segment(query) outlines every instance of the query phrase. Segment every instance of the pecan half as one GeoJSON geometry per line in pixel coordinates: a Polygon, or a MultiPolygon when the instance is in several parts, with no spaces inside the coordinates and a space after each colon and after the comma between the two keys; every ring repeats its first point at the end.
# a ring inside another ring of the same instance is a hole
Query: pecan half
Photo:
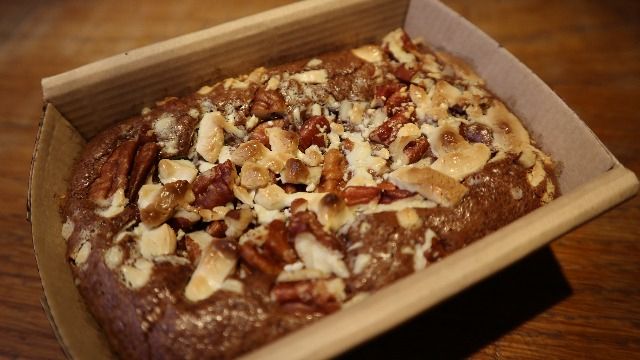
{"type": "Polygon", "coordinates": [[[343,244],[332,234],[325,231],[323,226],[317,218],[316,214],[310,211],[295,212],[291,217],[288,230],[289,234],[289,238],[294,238],[298,234],[306,232],[312,233],[318,242],[331,249],[341,251],[343,250],[343,244]]]}
{"type": "Polygon", "coordinates": [[[143,185],[152,169],[155,165],[160,147],[154,142],[146,142],[138,150],[136,154],[131,172],[127,194],[127,197],[133,201],[137,198],[137,194],[141,186],[143,185]]]}
{"type": "Polygon", "coordinates": [[[323,116],[312,116],[304,122],[299,131],[300,136],[299,143],[299,149],[304,152],[310,145],[317,145],[323,149],[326,145],[326,136],[323,134],[329,132],[329,121],[323,116]]]}
{"type": "Polygon", "coordinates": [[[343,179],[347,166],[347,162],[341,151],[337,149],[329,149],[325,154],[321,177],[321,181],[318,188],[320,192],[337,192],[344,184],[344,179],[343,179]]]}
{"type": "Polygon", "coordinates": [[[110,155],[101,167],[98,178],[96,178],[89,188],[89,198],[94,201],[99,201],[107,199],[119,188],[126,189],[128,181],[128,175],[137,145],[137,140],[128,140],[119,145],[110,155]]]}
{"type": "Polygon", "coordinates": [[[365,204],[380,198],[381,189],[376,187],[362,186],[347,186],[343,191],[343,195],[345,203],[350,206],[360,204],[365,204]]]}
{"type": "Polygon", "coordinates": [[[248,140],[256,140],[260,142],[267,147],[270,148],[269,139],[265,131],[268,128],[275,127],[280,128],[284,128],[286,125],[286,121],[283,119],[275,119],[277,120],[272,120],[261,123],[257,125],[249,135],[248,140]]]}
{"type": "Polygon", "coordinates": [[[388,119],[370,133],[369,138],[372,141],[383,144],[388,146],[394,140],[398,132],[402,125],[410,121],[401,113],[397,113],[388,119]]]}
{"type": "Polygon", "coordinates": [[[251,113],[259,118],[264,119],[279,115],[283,115],[286,111],[286,103],[284,97],[277,90],[267,90],[264,88],[259,88],[255,94],[251,108],[251,113]]]}
{"type": "Polygon", "coordinates": [[[206,172],[199,175],[193,182],[193,189],[195,196],[195,205],[204,208],[210,209],[216,206],[222,206],[229,202],[233,201],[235,197],[232,188],[237,175],[235,167],[231,161],[227,160],[226,162],[217,165],[206,172]]]}
{"type": "Polygon", "coordinates": [[[405,88],[401,88],[401,89],[397,91],[390,96],[385,103],[388,115],[392,115],[399,112],[404,110],[403,104],[408,103],[410,99],[409,95],[405,88]]]}

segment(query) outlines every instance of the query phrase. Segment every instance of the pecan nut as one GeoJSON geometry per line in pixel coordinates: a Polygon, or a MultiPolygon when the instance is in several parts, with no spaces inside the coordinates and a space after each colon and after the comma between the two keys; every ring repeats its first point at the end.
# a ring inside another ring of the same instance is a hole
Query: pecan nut
{"type": "Polygon", "coordinates": [[[270,148],[269,139],[265,131],[268,128],[284,128],[286,125],[286,121],[283,119],[275,119],[277,120],[272,120],[260,123],[253,130],[249,135],[248,140],[256,140],[266,146],[270,148]]]}
{"type": "Polygon", "coordinates": [[[343,250],[343,244],[332,234],[325,231],[323,226],[319,221],[315,213],[308,211],[299,211],[291,215],[288,233],[289,231],[289,238],[294,239],[297,234],[308,232],[313,234],[316,240],[325,246],[330,249],[341,251],[343,250]]]}
{"type": "Polygon", "coordinates": [[[98,177],[94,180],[89,189],[89,198],[94,201],[101,201],[107,199],[120,188],[127,189],[128,177],[130,169],[137,145],[137,140],[128,140],[119,145],[110,155],[101,167],[98,177]]]}
{"type": "Polygon", "coordinates": [[[360,204],[365,204],[375,200],[376,201],[380,199],[381,189],[376,187],[362,186],[347,186],[343,191],[343,195],[345,203],[350,206],[360,204]]]}
{"type": "Polygon", "coordinates": [[[237,175],[235,167],[228,159],[226,162],[217,165],[206,172],[199,175],[193,182],[193,189],[195,196],[195,205],[204,208],[210,209],[216,206],[221,206],[234,200],[233,186],[237,175]]]}
{"type": "Polygon", "coordinates": [[[154,142],[146,142],[138,150],[136,154],[131,172],[127,194],[128,198],[134,201],[141,186],[143,185],[156,162],[160,147],[154,142]]]}
{"type": "Polygon", "coordinates": [[[321,181],[319,187],[319,192],[337,192],[344,184],[344,179],[343,179],[347,166],[347,162],[341,151],[337,149],[330,149],[325,153],[324,162],[321,175],[321,181]]]}
{"type": "Polygon", "coordinates": [[[275,277],[282,271],[282,264],[271,258],[261,249],[254,244],[250,243],[239,244],[239,254],[242,259],[252,267],[268,275],[275,277]]]}
{"type": "Polygon", "coordinates": [[[392,183],[388,181],[384,181],[377,185],[381,192],[379,203],[382,204],[388,204],[398,200],[413,196],[417,193],[415,193],[407,190],[403,190],[398,188],[392,183]]]}
{"type": "Polygon", "coordinates": [[[309,147],[312,145],[316,145],[322,148],[326,147],[326,137],[325,133],[329,132],[330,128],[328,120],[323,116],[312,116],[304,122],[299,131],[300,136],[299,143],[299,149],[304,152],[309,147]]]}
{"type": "Polygon", "coordinates": [[[285,263],[292,263],[297,260],[297,256],[294,250],[290,244],[287,237],[287,229],[284,221],[280,220],[275,220],[267,225],[268,236],[264,244],[265,248],[285,263]]]}
{"type": "Polygon", "coordinates": [[[227,226],[223,220],[219,220],[217,221],[213,221],[206,227],[205,231],[210,235],[216,238],[223,238],[225,237],[225,233],[227,229],[227,226]]]}
{"type": "Polygon", "coordinates": [[[264,88],[259,88],[255,94],[251,108],[251,113],[258,117],[258,118],[265,119],[275,116],[282,115],[286,112],[286,103],[284,98],[281,93],[275,90],[267,90],[264,88]]]}
{"type": "Polygon", "coordinates": [[[396,68],[396,69],[393,73],[398,79],[406,83],[409,83],[415,74],[418,72],[417,69],[412,69],[408,68],[403,64],[396,68]]]}
{"type": "Polygon", "coordinates": [[[403,150],[404,153],[407,157],[409,165],[422,159],[426,155],[432,156],[433,155],[430,151],[430,146],[428,141],[423,135],[417,139],[407,144],[403,150]]]}
{"type": "Polygon", "coordinates": [[[410,122],[402,113],[397,113],[388,119],[370,133],[369,139],[372,141],[383,144],[388,146],[395,139],[397,134],[399,130],[404,124],[410,122]]]}

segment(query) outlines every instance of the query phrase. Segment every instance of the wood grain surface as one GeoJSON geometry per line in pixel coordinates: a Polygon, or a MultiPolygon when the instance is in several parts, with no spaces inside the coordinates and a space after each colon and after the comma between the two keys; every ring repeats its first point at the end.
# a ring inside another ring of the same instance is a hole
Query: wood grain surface
{"type": "MultiPolygon", "coordinates": [[[[345,354],[344,358],[522,358],[640,358],[640,197],[636,197],[556,240],[553,244],[404,325],[345,354]]],[[[118,2],[105,0],[83,1],[24,1],[0,1],[0,172],[0,231],[0,358],[63,359],[63,355],[39,302],[42,294],[26,213],[26,198],[30,159],[42,105],[40,79],[104,57],[286,3],[286,0],[213,2],[191,0],[118,2]]],[[[495,38],[550,85],[583,119],[625,166],[640,174],[640,20],[640,2],[619,0],[597,1],[552,1],[538,0],[498,1],[446,0],[447,4],[495,38]]]]}

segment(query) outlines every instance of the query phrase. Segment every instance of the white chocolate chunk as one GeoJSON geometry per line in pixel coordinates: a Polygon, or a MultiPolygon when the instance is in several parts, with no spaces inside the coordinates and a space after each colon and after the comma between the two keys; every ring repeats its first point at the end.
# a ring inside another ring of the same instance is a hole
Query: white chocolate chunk
{"type": "Polygon", "coordinates": [[[135,290],[140,288],[147,284],[151,276],[153,268],[153,262],[142,258],[137,260],[131,265],[126,265],[121,267],[121,272],[125,285],[131,289],[135,290]]]}
{"type": "Polygon", "coordinates": [[[176,248],[176,235],[173,229],[168,224],[163,224],[155,229],[143,230],[142,234],[139,241],[140,252],[144,258],[152,258],[156,256],[167,255],[174,253],[176,248]]]}
{"type": "Polygon", "coordinates": [[[427,167],[406,166],[390,173],[388,179],[401,189],[416,192],[430,200],[447,207],[453,206],[461,200],[468,190],[464,185],[460,184],[457,180],[435,170],[427,167]]]}
{"type": "Polygon", "coordinates": [[[198,171],[190,160],[179,160],[161,159],[158,164],[158,177],[163,184],[166,184],[180,180],[184,180],[190,183],[194,180],[198,173],[198,171]]]}
{"type": "Polygon", "coordinates": [[[378,63],[382,62],[383,58],[382,54],[382,50],[379,46],[371,45],[366,45],[351,50],[352,54],[357,57],[367,62],[372,63],[378,63]]]}
{"type": "Polygon", "coordinates": [[[235,268],[237,258],[224,253],[217,249],[211,244],[203,253],[198,265],[185,289],[185,295],[188,300],[196,302],[207,298],[217,291],[221,289],[226,278],[232,273],[235,268]]]}
{"type": "Polygon", "coordinates": [[[319,84],[326,83],[328,75],[326,69],[320,69],[318,70],[311,70],[291,75],[291,78],[298,81],[302,83],[311,84],[319,84]]]}
{"type": "Polygon", "coordinates": [[[196,151],[207,161],[214,164],[218,159],[221,149],[224,144],[224,135],[223,126],[224,120],[218,111],[215,113],[208,113],[204,115],[200,122],[198,132],[196,143],[196,151]]]}
{"type": "Polygon", "coordinates": [[[343,255],[339,252],[326,247],[316,240],[312,234],[308,233],[300,233],[295,238],[295,248],[307,269],[314,269],[322,272],[328,274],[332,273],[340,277],[345,278],[349,276],[349,272],[345,264],[342,259],[343,255]]]}
{"type": "Polygon", "coordinates": [[[114,269],[121,265],[124,255],[122,249],[119,245],[114,245],[107,250],[104,254],[104,259],[105,263],[109,269],[114,269]]]}

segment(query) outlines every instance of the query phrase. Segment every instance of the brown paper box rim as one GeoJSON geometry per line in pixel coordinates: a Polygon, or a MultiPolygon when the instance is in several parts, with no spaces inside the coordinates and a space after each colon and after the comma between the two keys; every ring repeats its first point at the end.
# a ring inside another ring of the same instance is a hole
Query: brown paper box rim
{"type": "MultiPolygon", "coordinates": [[[[64,258],[65,244],[59,235],[61,225],[57,205],[50,200],[64,193],[73,160],[83,146],[85,138],[100,130],[91,121],[98,122],[102,119],[89,117],[78,95],[94,87],[111,96],[110,82],[126,85],[126,75],[144,70],[148,66],[162,68],[168,62],[202,52],[201,47],[224,47],[237,40],[260,38],[260,33],[278,33],[283,25],[305,23],[321,14],[337,17],[323,20],[327,27],[343,18],[352,22],[363,21],[363,34],[341,39],[339,47],[355,45],[375,38],[402,24],[412,36],[423,36],[427,42],[468,60],[488,82],[489,88],[505,101],[523,120],[533,136],[547,152],[565,154],[573,147],[582,145],[593,165],[586,170],[582,164],[564,163],[565,172],[559,177],[565,194],[544,207],[514,222],[440,262],[396,282],[354,306],[337,313],[248,354],[247,358],[273,359],[286,358],[306,359],[331,357],[398,324],[503,268],[572,228],[635,194],[638,189],[638,180],[632,172],[622,166],[593,133],[538,77],[492,39],[454,12],[437,1],[421,0],[392,2],[379,0],[320,1],[313,0],[286,6],[119,55],[43,80],[43,90],[46,107],[36,143],[30,178],[28,206],[37,261],[45,293],[43,306],[66,354],[71,358],[112,358],[103,335],[87,311],[76,289],[64,258]],[[571,135],[567,145],[548,137],[549,122],[559,118],[569,124],[559,130],[571,135]],[[384,19],[358,20],[362,12],[379,10],[386,6],[390,15],[384,19]],[[542,103],[554,109],[550,115],[535,109],[542,103]],[[496,72],[505,70],[511,76],[499,77],[496,72]],[[62,115],[69,115],[70,124],[62,115]],[[519,86],[524,80],[529,86],[519,86]],[[375,27],[377,21],[385,24],[375,27]]],[[[261,64],[248,62],[247,68],[239,70],[221,60],[222,68],[214,68],[216,79],[206,79],[199,73],[189,77],[181,86],[186,89],[201,85],[203,80],[214,80],[239,73],[261,64]]],[[[325,51],[337,45],[321,40],[311,47],[289,50],[293,57],[325,51]]],[[[164,90],[154,89],[131,101],[136,105],[158,99],[164,90]]],[[[128,99],[114,100],[122,117],[137,110],[123,105],[128,99]]],[[[304,39],[308,34],[299,32],[298,37],[304,39]]],[[[272,55],[271,62],[280,59],[272,55]]],[[[171,84],[174,79],[162,79],[171,84]]]]}

